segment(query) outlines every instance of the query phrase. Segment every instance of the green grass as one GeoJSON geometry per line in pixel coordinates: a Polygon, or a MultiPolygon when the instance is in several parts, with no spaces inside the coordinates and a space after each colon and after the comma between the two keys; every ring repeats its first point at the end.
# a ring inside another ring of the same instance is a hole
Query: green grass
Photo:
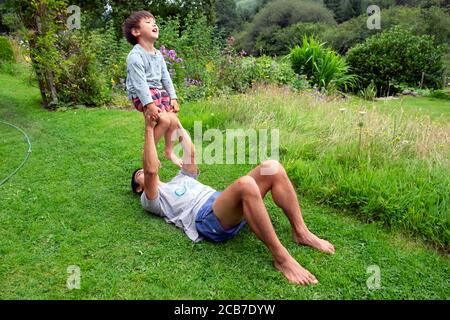
{"type": "Polygon", "coordinates": [[[403,108],[404,111],[417,118],[422,118],[425,116],[429,116],[432,120],[443,123],[450,123],[450,102],[442,99],[423,97],[416,97],[406,96],[395,100],[381,101],[376,101],[373,105],[383,111],[388,112],[397,111],[403,108]]]}
{"type": "MultiPolygon", "coordinates": [[[[281,240],[298,261],[316,275],[320,282],[317,286],[305,287],[291,285],[272,266],[269,252],[247,227],[234,239],[224,244],[217,245],[206,242],[194,244],[178,229],[143,211],[138,200],[129,190],[129,174],[140,164],[143,145],[143,116],[135,112],[101,109],[81,109],[64,112],[48,112],[39,108],[39,93],[36,87],[29,86],[23,77],[0,74],[0,119],[16,124],[30,135],[33,145],[33,153],[24,168],[0,189],[0,299],[181,299],[449,299],[449,261],[447,257],[426,248],[423,244],[389,232],[376,223],[364,224],[340,212],[302,198],[303,214],[312,231],[333,242],[338,250],[335,256],[329,256],[305,247],[296,246],[291,242],[288,221],[270,199],[266,201],[281,240]],[[78,265],[82,271],[80,291],[66,289],[67,269],[69,265],[78,265]],[[381,290],[368,290],[366,268],[375,264],[381,268],[381,290]]],[[[26,143],[14,129],[1,125],[0,165],[2,177],[17,164],[25,153],[26,143]]],[[[220,190],[251,169],[249,165],[201,165],[201,181],[220,190]]],[[[182,122],[188,126],[199,117],[195,106],[211,102],[183,105],[182,122]]],[[[205,113],[200,116],[210,126],[223,125],[224,116],[205,113]]],[[[162,180],[168,180],[177,170],[170,164],[163,161],[162,180]]]]}
{"type": "MultiPolygon", "coordinates": [[[[450,187],[450,138],[447,124],[431,118],[427,114],[417,115],[397,107],[384,110],[358,98],[346,100],[321,97],[309,92],[297,93],[271,86],[264,86],[244,95],[214,99],[209,103],[199,102],[192,108],[196,118],[200,118],[205,122],[213,121],[212,127],[280,129],[280,155],[292,179],[302,196],[308,196],[320,203],[351,212],[365,222],[382,221],[385,226],[419,237],[441,249],[448,250],[450,242],[450,201],[448,191],[450,187]]],[[[449,106],[450,102],[442,101],[449,106]]]]}

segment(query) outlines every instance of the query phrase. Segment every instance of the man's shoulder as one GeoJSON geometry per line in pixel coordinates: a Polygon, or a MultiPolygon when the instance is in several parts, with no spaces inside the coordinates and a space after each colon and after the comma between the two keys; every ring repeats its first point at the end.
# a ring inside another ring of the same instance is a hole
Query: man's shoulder
{"type": "Polygon", "coordinates": [[[143,208],[145,210],[149,212],[160,216],[164,216],[161,205],[160,200],[160,193],[158,189],[158,196],[154,199],[148,199],[147,195],[146,195],[145,191],[141,194],[140,201],[143,208]]]}

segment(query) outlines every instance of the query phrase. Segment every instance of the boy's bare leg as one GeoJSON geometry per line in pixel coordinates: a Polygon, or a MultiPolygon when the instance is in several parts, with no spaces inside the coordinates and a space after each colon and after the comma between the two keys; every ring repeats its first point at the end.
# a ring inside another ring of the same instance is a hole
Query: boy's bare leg
{"type": "Polygon", "coordinates": [[[171,121],[169,114],[166,112],[162,112],[161,114],[160,112],[160,117],[157,125],[155,126],[154,131],[154,136],[155,144],[157,145],[161,137],[166,133],[168,128],[170,127],[171,121]]]}
{"type": "Polygon", "coordinates": [[[222,192],[213,204],[213,209],[215,214],[224,228],[228,229],[238,224],[244,217],[255,234],[266,246],[271,252],[274,259],[274,265],[290,282],[303,285],[318,283],[317,279],[307,270],[302,267],[289,253],[279,240],[276,234],[261,195],[254,179],[248,175],[240,178],[222,192]]]}
{"type": "Polygon", "coordinates": [[[302,216],[301,210],[294,187],[289,179],[285,170],[281,164],[277,161],[270,160],[263,163],[251,171],[248,175],[254,178],[260,190],[262,197],[269,191],[271,191],[273,199],[276,205],[282,209],[288,218],[292,227],[292,232],[293,240],[298,244],[307,245],[329,254],[334,254],[335,250],[334,246],[328,241],[321,239],[311,232],[310,232],[305,223],[302,216]],[[261,174],[267,172],[272,174],[261,174]]]}
{"type": "Polygon", "coordinates": [[[195,147],[188,133],[182,126],[175,114],[175,118],[178,123],[179,136],[179,140],[183,149],[183,164],[182,168],[186,171],[196,175],[199,173],[198,167],[195,161],[195,147]]]}
{"type": "Polygon", "coordinates": [[[175,113],[168,112],[168,116],[169,114],[170,123],[169,127],[164,134],[164,140],[165,144],[164,151],[164,157],[169,160],[170,160],[174,163],[179,167],[182,168],[183,166],[183,160],[177,157],[177,156],[173,151],[173,142],[177,133],[177,131],[179,127],[179,122],[178,118],[175,113]]]}

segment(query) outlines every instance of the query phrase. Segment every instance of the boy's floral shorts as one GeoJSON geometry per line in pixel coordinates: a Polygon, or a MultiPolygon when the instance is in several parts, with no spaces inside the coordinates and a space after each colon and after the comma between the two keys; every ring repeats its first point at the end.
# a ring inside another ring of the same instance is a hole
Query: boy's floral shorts
{"type": "MultiPolygon", "coordinates": [[[[158,108],[168,111],[172,109],[172,107],[170,104],[170,97],[166,90],[162,89],[153,88],[149,88],[151,96],[153,100],[153,101],[158,108]]],[[[143,112],[143,106],[139,98],[137,97],[133,99],[134,108],[135,107],[139,112],[143,112]]]]}

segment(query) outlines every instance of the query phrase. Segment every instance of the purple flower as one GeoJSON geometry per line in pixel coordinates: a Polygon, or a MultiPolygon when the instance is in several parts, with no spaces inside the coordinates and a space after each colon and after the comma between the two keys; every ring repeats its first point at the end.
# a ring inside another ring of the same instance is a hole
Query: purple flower
{"type": "Polygon", "coordinates": [[[176,54],[175,50],[171,49],[173,50],[169,50],[168,54],[170,59],[173,60],[175,60],[176,54]]]}
{"type": "Polygon", "coordinates": [[[184,78],[185,84],[187,86],[198,86],[202,84],[202,82],[203,81],[194,79],[188,78],[184,78]]]}
{"type": "Polygon", "coordinates": [[[177,57],[176,62],[179,63],[183,62],[183,59],[182,58],[178,58],[177,57]]]}
{"type": "Polygon", "coordinates": [[[164,45],[162,45],[160,46],[160,50],[164,56],[165,54],[166,56],[167,50],[164,45]]]}

